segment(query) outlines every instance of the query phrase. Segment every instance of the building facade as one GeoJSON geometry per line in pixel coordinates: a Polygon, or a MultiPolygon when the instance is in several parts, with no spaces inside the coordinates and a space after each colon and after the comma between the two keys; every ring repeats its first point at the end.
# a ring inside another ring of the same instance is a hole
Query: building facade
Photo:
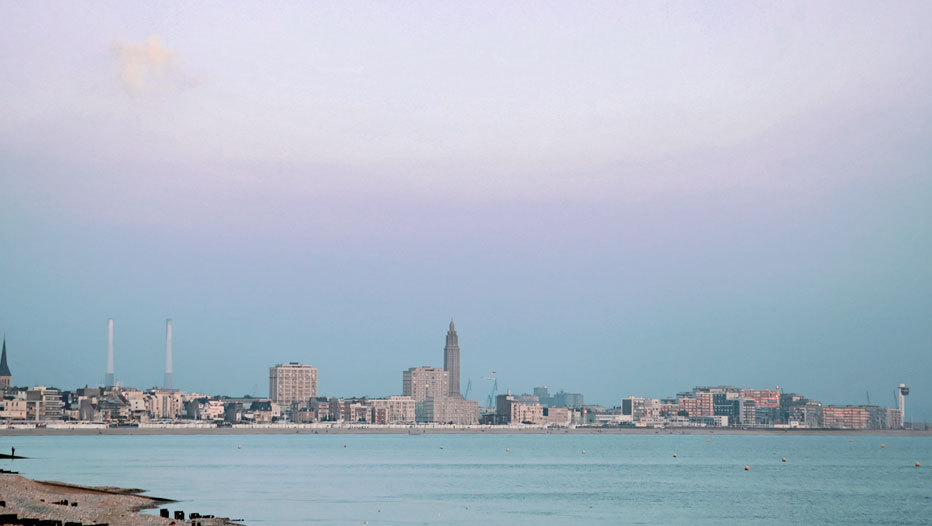
{"type": "Polygon", "coordinates": [[[411,368],[403,372],[403,396],[411,397],[417,402],[421,402],[429,398],[439,397],[448,395],[450,389],[449,384],[449,372],[443,369],[424,366],[424,367],[411,368]]]}
{"type": "Polygon", "coordinates": [[[416,421],[416,403],[413,397],[407,396],[392,396],[382,399],[370,399],[369,402],[372,412],[371,422],[379,424],[386,423],[412,423],[416,421]]]}
{"type": "Polygon", "coordinates": [[[778,387],[777,389],[742,389],[739,395],[743,398],[754,400],[757,408],[780,408],[780,391],[778,387]]]}
{"type": "Polygon", "coordinates": [[[293,362],[287,364],[279,364],[269,369],[269,398],[274,402],[283,406],[295,403],[306,404],[309,399],[317,396],[318,372],[316,368],[310,365],[293,362]]]}
{"type": "Polygon", "coordinates": [[[478,423],[478,402],[465,399],[461,396],[439,396],[416,403],[416,421],[421,422],[430,422],[461,425],[473,425],[478,423]]]}
{"type": "Polygon", "coordinates": [[[822,406],[823,427],[827,428],[848,429],[867,429],[870,421],[870,416],[867,410],[862,407],[846,406],[822,406]]]}
{"type": "Polygon", "coordinates": [[[37,386],[26,391],[27,411],[27,419],[40,421],[49,420],[61,420],[63,407],[60,390],[43,386],[37,386]]]}

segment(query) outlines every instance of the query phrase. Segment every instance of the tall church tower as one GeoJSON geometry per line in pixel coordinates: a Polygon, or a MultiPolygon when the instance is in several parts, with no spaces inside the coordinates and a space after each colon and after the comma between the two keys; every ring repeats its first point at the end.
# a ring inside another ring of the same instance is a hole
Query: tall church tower
{"type": "Polygon", "coordinates": [[[453,321],[451,320],[446,338],[446,344],[444,348],[444,370],[449,373],[449,395],[460,395],[460,351],[458,343],[458,338],[453,321]]]}
{"type": "Polygon", "coordinates": [[[5,340],[5,336],[4,335],[2,346],[2,354],[0,354],[0,389],[11,388],[12,376],[7,361],[7,356],[5,340]]]}

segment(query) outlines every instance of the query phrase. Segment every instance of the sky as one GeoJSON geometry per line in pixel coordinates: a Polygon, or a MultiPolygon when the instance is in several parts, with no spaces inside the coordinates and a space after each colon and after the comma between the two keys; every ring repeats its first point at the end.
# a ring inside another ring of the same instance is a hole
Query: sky
{"type": "Polygon", "coordinates": [[[932,421],[932,39],[930,2],[418,2],[293,2],[27,3],[2,0],[0,22],[0,330],[5,331],[14,384],[74,388],[104,381],[107,317],[115,320],[116,378],[126,385],[151,388],[163,379],[165,318],[174,318],[174,385],[193,393],[268,395],[268,366],[293,360],[317,366],[321,396],[400,394],[402,369],[424,365],[441,366],[446,325],[454,318],[460,337],[463,387],[471,383],[470,398],[485,402],[494,372],[500,389],[523,393],[542,385],[584,394],[587,402],[615,406],[626,396],[668,397],[697,385],[777,386],[828,403],[892,405],[895,385],[910,384],[907,419],[932,421]]]}

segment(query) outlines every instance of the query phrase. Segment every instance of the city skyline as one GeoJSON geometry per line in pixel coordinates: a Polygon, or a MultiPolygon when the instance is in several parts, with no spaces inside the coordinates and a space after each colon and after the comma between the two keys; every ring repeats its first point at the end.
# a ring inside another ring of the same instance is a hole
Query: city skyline
{"type": "Polygon", "coordinates": [[[929,2],[852,3],[831,1],[772,5],[667,5],[599,2],[586,9],[567,4],[430,3],[309,5],[286,1],[277,6],[176,3],[153,5],[5,5],[0,30],[0,328],[6,331],[12,370],[21,382],[97,384],[104,364],[102,319],[116,318],[117,373],[127,384],[162,384],[165,318],[173,318],[173,385],[215,392],[263,392],[266,379],[253,373],[280,361],[312,362],[322,373],[321,391],[389,393],[396,389],[394,370],[434,362],[448,317],[454,315],[470,360],[461,363],[461,387],[489,393],[488,371],[498,371],[500,385],[562,387],[607,403],[621,392],[661,396],[693,383],[786,386],[827,402],[893,401],[890,385],[911,384],[913,416],[932,421],[932,393],[919,389],[932,369],[932,155],[928,146],[932,85],[932,49],[929,2]]]}
{"type": "MultiPolygon", "coordinates": [[[[452,319],[445,338],[443,350],[444,368],[427,366],[413,367],[404,370],[401,394],[417,403],[418,419],[422,414],[421,403],[427,400],[430,404],[430,414],[455,414],[461,417],[463,409],[454,401],[465,399],[458,389],[452,387],[459,374],[459,353],[458,336],[452,319]]],[[[296,362],[278,363],[269,369],[268,400],[285,405],[306,401],[318,396],[318,370],[313,365],[296,362]]],[[[894,389],[893,405],[888,407],[885,403],[872,404],[868,391],[866,404],[838,403],[826,405],[826,410],[854,411],[850,408],[877,407],[898,410],[900,422],[912,422],[911,413],[904,413],[904,402],[911,389],[901,382],[894,389]]],[[[481,407],[494,408],[496,404],[492,397],[496,395],[499,400],[505,397],[518,403],[531,396],[543,403],[544,397],[549,397],[547,386],[535,386],[532,395],[526,393],[517,398],[512,398],[513,390],[507,386],[497,393],[497,371],[491,371],[486,379],[496,381],[489,399],[491,403],[483,406],[481,394],[474,409],[466,409],[477,414],[481,407]]],[[[107,371],[104,381],[97,388],[128,388],[135,391],[138,387],[126,386],[114,377],[114,320],[110,317],[107,324],[107,371]]],[[[721,389],[751,393],[749,398],[762,403],[761,395],[770,403],[779,403],[781,388],[778,384],[774,390],[746,389],[727,384],[714,388],[697,386],[693,390],[694,395],[698,390],[721,389]]],[[[171,384],[172,354],[172,319],[166,319],[166,365],[165,382],[162,387],[155,386],[150,389],[178,392],[171,384]]],[[[0,358],[0,387],[11,387],[11,374],[7,363],[6,340],[4,335],[2,354],[0,358]]],[[[629,400],[652,400],[656,403],[680,398],[684,393],[680,392],[674,397],[645,398],[628,393],[617,406],[604,404],[608,408],[625,410],[625,402],[629,400]]],[[[385,393],[372,396],[367,393],[361,398],[375,400],[398,397],[397,393],[385,393]]],[[[235,393],[202,393],[209,397],[237,397],[235,393]]],[[[582,393],[567,393],[562,389],[555,396],[570,396],[582,399],[582,393]]],[[[474,423],[467,416],[465,421],[457,417],[452,420],[458,423],[474,423]]],[[[34,384],[38,388],[57,388],[57,386],[34,384]]],[[[711,416],[712,400],[708,398],[708,416],[711,416]]],[[[255,394],[257,399],[263,399],[258,393],[242,393],[249,397],[255,394]]],[[[695,409],[706,403],[695,400],[695,409]]],[[[353,400],[358,399],[359,394],[348,397],[353,400]]],[[[820,420],[822,402],[814,402],[820,406],[820,420]]],[[[590,404],[586,406],[596,407],[602,404],[590,404]]],[[[791,393],[805,401],[805,397],[791,393]]],[[[867,421],[868,417],[865,411],[863,418],[867,421]]]]}

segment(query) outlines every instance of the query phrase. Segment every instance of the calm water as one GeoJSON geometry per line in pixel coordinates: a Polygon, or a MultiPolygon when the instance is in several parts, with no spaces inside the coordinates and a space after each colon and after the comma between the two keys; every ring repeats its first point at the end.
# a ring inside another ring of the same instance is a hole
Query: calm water
{"type": "Polygon", "coordinates": [[[32,460],[16,461],[13,467],[29,477],[89,484],[147,488],[149,494],[182,501],[169,508],[243,518],[249,524],[295,524],[304,523],[371,524],[671,524],[731,522],[745,524],[932,524],[932,437],[628,435],[603,436],[477,435],[365,436],[247,435],[243,436],[0,437],[0,450],[12,444],[32,460]]]}

